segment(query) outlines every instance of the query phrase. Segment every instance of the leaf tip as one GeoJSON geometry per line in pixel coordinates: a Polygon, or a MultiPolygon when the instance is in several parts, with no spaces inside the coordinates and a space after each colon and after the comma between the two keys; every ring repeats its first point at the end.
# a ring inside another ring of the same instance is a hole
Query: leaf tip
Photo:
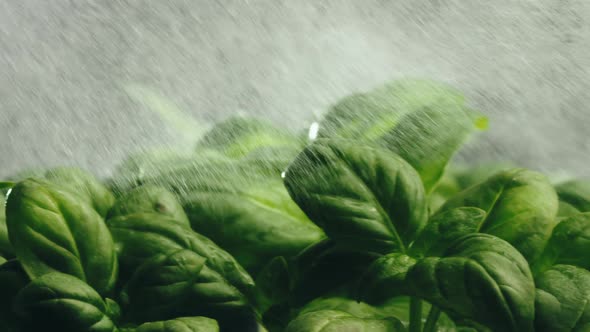
{"type": "Polygon", "coordinates": [[[488,117],[481,115],[483,116],[479,116],[474,120],[474,124],[477,129],[482,130],[487,130],[489,127],[489,121],[488,117]]]}

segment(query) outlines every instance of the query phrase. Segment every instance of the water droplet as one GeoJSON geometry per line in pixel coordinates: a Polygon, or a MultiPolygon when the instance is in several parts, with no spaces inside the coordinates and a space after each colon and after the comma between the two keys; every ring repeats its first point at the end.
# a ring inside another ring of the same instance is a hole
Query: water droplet
{"type": "Polygon", "coordinates": [[[308,136],[310,140],[314,140],[318,137],[317,136],[319,129],[319,123],[317,122],[313,122],[310,127],[309,130],[308,136]]]}
{"type": "Polygon", "coordinates": [[[12,190],[12,188],[9,188],[5,196],[5,207],[6,205],[6,204],[8,200],[8,198],[12,190]]]}

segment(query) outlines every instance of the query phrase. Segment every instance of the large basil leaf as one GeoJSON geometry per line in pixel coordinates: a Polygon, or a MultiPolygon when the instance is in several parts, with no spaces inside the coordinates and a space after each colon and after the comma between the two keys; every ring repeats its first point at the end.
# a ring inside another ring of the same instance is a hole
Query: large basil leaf
{"type": "Polygon", "coordinates": [[[423,185],[414,169],[401,158],[387,151],[354,144],[350,142],[327,140],[319,140],[303,151],[289,167],[286,173],[285,184],[291,196],[309,217],[335,241],[347,245],[350,249],[381,253],[387,253],[393,251],[405,251],[413,238],[424,226],[426,219],[426,204],[423,185]]]}
{"type": "Polygon", "coordinates": [[[426,106],[405,116],[396,127],[386,133],[378,142],[398,154],[412,165],[420,175],[427,192],[431,192],[442,176],[449,161],[454,154],[476,128],[476,123],[482,118],[470,109],[458,105],[439,109],[426,106]]]}
{"type": "Polygon", "coordinates": [[[205,317],[179,317],[171,320],[146,323],[139,326],[134,332],[219,332],[219,326],[215,320],[205,317]]]}
{"type": "Polygon", "coordinates": [[[535,278],[537,288],[535,306],[536,313],[535,320],[535,331],[559,332],[580,331],[587,331],[590,327],[590,273],[588,270],[568,265],[555,265],[535,278]]]}
{"type": "Polygon", "coordinates": [[[322,120],[318,136],[322,138],[331,137],[371,140],[379,138],[397,125],[404,116],[427,107],[433,108],[438,107],[442,108],[460,106],[464,105],[464,98],[461,93],[443,84],[422,80],[407,79],[389,83],[365,93],[357,93],[344,98],[332,107],[322,120]]]}
{"type": "Polygon", "coordinates": [[[247,298],[221,275],[207,266],[205,258],[189,250],[180,250],[172,253],[155,256],[139,267],[133,275],[126,289],[130,305],[130,316],[135,321],[170,319],[181,316],[203,315],[221,319],[236,318],[250,311],[247,298]]]}
{"type": "Polygon", "coordinates": [[[146,260],[158,255],[168,253],[182,249],[190,250],[207,259],[206,265],[229,280],[238,289],[245,291],[253,287],[253,280],[248,274],[231,255],[204,236],[194,232],[183,224],[172,218],[161,214],[151,213],[136,213],[128,215],[115,217],[106,221],[115,240],[120,261],[125,273],[131,273],[146,260]]]}
{"type": "Polygon", "coordinates": [[[461,192],[447,201],[439,211],[443,211],[459,207],[476,207],[486,211],[486,217],[479,225],[477,231],[491,234],[506,240],[522,253],[529,262],[533,262],[540,254],[545,246],[553,228],[557,222],[556,217],[558,205],[556,192],[543,174],[523,169],[512,169],[498,173],[482,183],[471,187],[461,192]]]}
{"type": "Polygon", "coordinates": [[[13,244],[16,255],[29,276],[34,279],[51,272],[57,271],[69,274],[86,282],[100,293],[104,294],[113,288],[117,275],[117,258],[112,237],[102,218],[92,206],[70,191],[43,180],[31,178],[18,183],[13,189],[7,200],[7,223],[10,240],[13,244]]]}
{"type": "Polygon", "coordinates": [[[284,332],[338,332],[347,331],[370,332],[388,332],[407,331],[400,321],[393,317],[381,319],[359,318],[342,311],[332,310],[322,310],[318,311],[314,311],[303,314],[290,322],[284,332]]]}
{"type": "Polygon", "coordinates": [[[24,319],[31,323],[37,330],[111,332],[117,331],[113,321],[114,317],[109,317],[107,313],[107,306],[97,292],[78,278],[58,272],[54,272],[42,276],[34,280],[20,291],[15,299],[14,306],[16,312],[24,319]]]}
{"type": "Polygon", "coordinates": [[[44,174],[44,178],[63,187],[71,189],[73,193],[84,199],[103,217],[107,214],[108,211],[114,203],[114,195],[104,185],[91,174],[78,168],[70,167],[60,167],[49,170],[44,174]]]}
{"type": "Polygon", "coordinates": [[[319,137],[336,137],[377,143],[387,147],[404,158],[419,172],[428,193],[433,189],[441,176],[450,158],[475,128],[484,128],[486,123],[484,118],[466,107],[463,96],[457,91],[443,84],[421,80],[401,80],[383,86],[367,93],[351,95],[338,103],[327,113],[321,123],[319,137]]]}
{"type": "Polygon", "coordinates": [[[11,177],[11,180],[18,182],[30,178],[42,178],[72,192],[92,206],[103,218],[114,202],[114,196],[107,187],[92,174],[86,171],[76,167],[56,167],[48,170],[36,169],[31,169],[20,172],[11,177]]]}
{"type": "Polygon", "coordinates": [[[231,157],[242,157],[253,151],[262,147],[274,147],[278,146],[293,147],[299,146],[302,143],[297,136],[287,133],[285,129],[280,129],[267,122],[256,119],[240,117],[232,117],[216,125],[202,137],[198,144],[199,149],[205,148],[218,150],[231,157]]]}
{"type": "Polygon", "coordinates": [[[321,229],[314,225],[291,199],[280,181],[265,180],[248,186],[238,186],[214,189],[206,188],[197,188],[183,198],[183,204],[194,230],[207,236],[234,255],[239,262],[250,271],[257,271],[268,261],[276,256],[292,257],[308,246],[321,240],[325,236],[321,229]]]}
{"type": "Polygon", "coordinates": [[[446,311],[471,319],[488,327],[495,331],[533,331],[535,288],[531,272],[524,257],[507,242],[491,235],[474,233],[464,236],[456,241],[441,258],[435,257],[424,258],[411,267],[408,271],[405,279],[408,295],[417,296],[424,299],[446,311]]]}
{"type": "Polygon", "coordinates": [[[533,270],[536,274],[545,270],[556,264],[564,264],[578,266],[586,269],[590,269],[590,259],[587,254],[590,250],[590,213],[580,213],[563,220],[554,228],[550,239],[542,255],[533,266],[533,270]]]}

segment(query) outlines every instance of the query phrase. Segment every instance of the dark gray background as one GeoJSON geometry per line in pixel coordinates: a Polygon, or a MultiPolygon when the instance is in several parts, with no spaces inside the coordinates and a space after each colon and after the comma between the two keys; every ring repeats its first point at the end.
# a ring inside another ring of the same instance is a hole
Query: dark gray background
{"type": "Polygon", "coordinates": [[[143,147],[172,145],[188,147],[192,135],[181,135],[124,88],[131,83],[154,91],[203,125],[237,112],[263,116],[284,125],[306,127],[332,103],[350,92],[368,89],[394,78],[409,76],[431,78],[448,82],[464,91],[473,106],[490,116],[491,129],[461,154],[473,161],[508,159],[536,169],[561,170],[589,176],[590,144],[587,133],[590,120],[590,1],[546,0],[445,1],[441,0],[255,1],[130,1],[0,0],[0,177],[27,167],[75,164],[105,175],[128,153],[143,147]]]}

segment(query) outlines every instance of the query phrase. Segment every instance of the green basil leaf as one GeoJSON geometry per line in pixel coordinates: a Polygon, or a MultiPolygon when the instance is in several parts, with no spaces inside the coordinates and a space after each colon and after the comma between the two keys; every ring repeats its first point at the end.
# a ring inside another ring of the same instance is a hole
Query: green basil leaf
{"type": "Polygon", "coordinates": [[[230,157],[242,157],[253,151],[262,147],[291,146],[295,147],[301,145],[298,136],[287,133],[284,129],[275,128],[272,124],[257,119],[240,117],[232,117],[216,125],[202,137],[198,144],[199,149],[205,148],[218,150],[230,157]]]}
{"type": "Polygon", "coordinates": [[[447,172],[441,178],[439,182],[432,192],[428,196],[428,205],[429,215],[433,215],[447,200],[462,190],[458,182],[455,177],[447,172]]]}
{"type": "Polygon", "coordinates": [[[181,316],[203,315],[222,320],[219,323],[231,322],[239,319],[249,312],[255,315],[249,306],[247,297],[233,286],[221,275],[207,266],[205,258],[189,250],[181,250],[172,253],[155,256],[139,267],[133,275],[126,288],[130,304],[130,318],[135,321],[156,320],[169,319],[181,316]]]}
{"type": "Polygon", "coordinates": [[[0,331],[15,332],[20,330],[18,328],[20,323],[12,309],[13,302],[19,291],[29,283],[29,279],[19,262],[13,259],[3,263],[0,263],[0,331]]]}
{"type": "Polygon", "coordinates": [[[426,219],[426,204],[423,186],[415,170],[401,158],[386,151],[358,145],[348,142],[329,140],[319,140],[303,151],[289,167],[286,173],[285,184],[291,196],[313,222],[322,228],[330,238],[339,243],[345,244],[352,250],[385,253],[396,251],[404,252],[414,237],[424,226],[426,219]]]}
{"type": "Polygon", "coordinates": [[[289,294],[291,283],[287,261],[281,255],[271,260],[258,274],[255,281],[256,287],[256,302],[259,312],[264,313],[274,305],[285,303],[289,298],[289,294]]]}
{"type": "Polygon", "coordinates": [[[407,271],[405,284],[408,294],[422,298],[452,314],[469,319],[488,327],[495,331],[533,331],[535,287],[529,267],[523,256],[506,241],[488,234],[474,233],[458,239],[447,251],[443,257],[430,257],[420,260],[407,271]]]}
{"type": "Polygon", "coordinates": [[[297,315],[301,315],[312,312],[326,310],[333,310],[345,312],[353,316],[360,318],[372,318],[381,319],[395,316],[385,308],[378,306],[373,306],[366,303],[357,301],[346,297],[335,296],[333,297],[319,297],[308,303],[298,311],[297,315]]]}
{"type": "Polygon", "coordinates": [[[559,203],[558,208],[558,212],[557,216],[563,218],[570,217],[580,213],[582,212],[572,205],[566,202],[560,200],[559,203]]]}
{"type": "Polygon", "coordinates": [[[590,249],[590,213],[580,213],[563,220],[554,228],[550,239],[542,255],[533,266],[533,271],[537,274],[557,264],[562,264],[578,266],[586,269],[590,269],[590,259],[587,254],[590,249]]]}
{"type": "MultiPolygon", "coordinates": [[[[407,297],[396,297],[378,305],[371,305],[348,298],[342,297],[320,297],[312,301],[299,310],[297,314],[300,316],[310,312],[326,310],[333,310],[345,312],[355,317],[369,319],[385,319],[394,317],[400,320],[405,326],[409,326],[410,299],[407,297]]],[[[437,322],[437,332],[456,332],[456,327],[452,320],[442,312],[437,322]]],[[[422,321],[426,321],[430,307],[429,303],[423,302],[422,321]]]]}
{"type": "Polygon", "coordinates": [[[290,198],[282,183],[278,181],[264,180],[252,185],[242,186],[233,186],[229,184],[224,188],[196,188],[183,197],[183,204],[194,230],[210,238],[229,252],[247,269],[255,274],[267,262],[275,256],[293,257],[305,248],[312,244],[322,240],[325,236],[321,229],[311,222],[299,208],[290,198]]]}
{"type": "Polygon", "coordinates": [[[451,166],[448,170],[449,175],[454,179],[462,190],[485,181],[489,178],[502,171],[506,171],[511,169],[518,168],[516,165],[506,162],[498,163],[500,162],[494,162],[492,163],[487,163],[475,165],[449,165],[451,166]]]}
{"type": "MultiPolygon", "coordinates": [[[[378,308],[384,312],[399,319],[405,326],[409,326],[411,307],[411,298],[406,296],[394,297],[378,305],[378,308]]],[[[436,331],[441,332],[457,332],[458,330],[456,325],[446,313],[442,312],[436,322],[436,331]]],[[[422,308],[422,324],[424,325],[428,318],[429,313],[432,307],[428,302],[423,301],[421,304],[422,308]]]]}
{"type": "Polygon", "coordinates": [[[218,160],[195,160],[180,167],[168,171],[156,172],[142,179],[143,183],[162,187],[172,191],[177,195],[187,213],[194,230],[210,238],[229,252],[248,270],[255,274],[269,260],[278,255],[288,258],[295,255],[306,247],[325,237],[321,229],[314,225],[290,198],[282,182],[279,169],[269,163],[254,159],[246,159],[238,161],[218,160]]]}
{"type": "Polygon", "coordinates": [[[523,169],[512,169],[498,173],[481,183],[464,190],[447,201],[439,211],[443,211],[459,207],[475,207],[486,211],[486,218],[480,223],[477,231],[494,235],[507,241],[522,253],[529,262],[533,262],[540,255],[548,240],[552,230],[557,222],[556,216],[558,207],[557,196],[554,189],[545,176],[539,173],[523,169]]]}
{"type": "Polygon", "coordinates": [[[284,171],[303,148],[303,145],[281,145],[283,146],[262,147],[255,149],[242,158],[241,160],[245,162],[251,162],[263,165],[275,170],[279,174],[284,171]]]}
{"type": "Polygon", "coordinates": [[[171,320],[145,323],[139,326],[134,332],[219,332],[219,327],[217,321],[206,317],[180,317],[171,320]]]}
{"type": "Polygon", "coordinates": [[[584,331],[590,328],[590,273],[588,270],[568,265],[555,265],[535,278],[537,288],[535,306],[535,331],[543,332],[548,331],[555,332],[584,331]]]}
{"type": "Polygon", "coordinates": [[[15,182],[7,181],[0,181],[0,190],[12,188],[16,183],[15,182]]]}
{"type": "Polygon", "coordinates": [[[404,116],[427,107],[434,108],[443,108],[460,106],[464,105],[464,98],[461,93],[443,84],[424,80],[407,79],[392,82],[374,89],[366,93],[357,93],[344,98],[331,108],[322,120],[320,130],[318,134],[320,138],[336,137],[369,140],[377,139],[400,123],[404,116]]]}
{"type": "Polygon", "coordinates": [[[114,197],[110,190],[93,176],[92,174],[78,168],[72,167],[59,167],[47,171],[44,175],[45,179],[56,184],[69,189],[74,193],[88,202],[102,217],[106,216],[108,211],[114,203],[114,197]]]}
{"type": "Polygon", "coordinates": [[[412,245],[410,251],[410,255],[415,256],[441,256],[454,241],[464,235],[477,232],[480,225],[486,217],[486,212],[478,208],[468,207],[450,209],[439,213],[431,217],[428,223],[412,245]]]}
{"type": "Polygon", "coordinates": [[[347,331],[370,332],[388,332],[407,331],[400,321],[393,317],[382,319],[375,319],[359,318],[342,311],[332,310],[320,310],[306,313],[298,317],[287,325],[285,332],[336,332],[347,331]]]}
{"type": "Polygon", "coordinates": [[[420,175],[426,189],[429,194],[442,176],[450,159],[475,129],[478,121],[485,121],[473,111],[461,106],[437,109],[427,106],[404,117],[397,126],[383,136],[378,143],[398,154],[414,167],[420,175]]]}
{"type": "Polygon", "coordinates": [[[412,80],[408,79],[390,83],[364,94],[355,94],[344,99],[334,106],[325,116],[321,123],[319,137],[352,139],[356,141],[373,142],[384,146],[403,157],[419,172],[426,189],[429,194],[442,175],[450,158],[473,131],[487,127],[486,119],[466,107],[463,96],[457,91],[443,84],[422,80],[412,80]]]}
{"type": "Polygon", "coordinates": [[[590,181],[586,180],[571,180],[566,182],[559,184],[555,188],[560,200],[572,206],[581,212],[590,212],[590,181]]]}
{"type": "Polygon", "coordinates": [[[108,214],[108,218],[112,218],[135,213],[148,213],[152,212],[168,216],[187,226],[187,228],[190,224],[186,215],[182,207],[173,193],[163,188],[151,185],[144,185],[127,192],[115,202],[108,214]]]}
{"type": "Polygon", "coordinates": [[[204,236],[194,232],[183,224],[165,215],[153,213],[135,213],[130,215],[120,216],[109,219],[107,223],[115,241],[122,269],[127,274],[132,273],[146,260],[158,255],[185,249],[189,250],[207,259],[206,265],[229,280],[232,285],[245,292],[253,288],[254,282],[250,276],[231,255],[204,236]]]}
{"type": "Polygon", "coordinates": [[[62,330],[69,331],[113,332],[117,331],[112,319],[107,315],[107,307],[98,293],[84,282],[77,278],[63,273],[55,272],[47,274],[35,279],[20,291],[15,299],[14,306],[16,312],[24,319],[32,323],[35,328],[56,331],[62,330]]]}
{"type": "Polygon", "coordinates": [[[14,257],[14,250],[8,236],[8,231],[6,223],[5,208],[5,199],[4,195],[0,193],[0,256],[9,257],[14,257]]]}
{"type": "Polygon", "coordinates": [[[18,258],[28,275],[33,279],[52,272],[60,272],[72,275],[87,283],[102,294],[109,292],[115,284],[118,269],[116,253],[112,237],[102,218],[92,206],[68,190],[44,180],[30,178],[18,183],[13,189],[7,200],[6,212],[9,237],[18,258]]]}
{"type": "Polygon", "coordinates": [[[415,265],[417,261],[413,258],[404,254],[398,253],[393,253],[378,258],[366,271],[358,283],[359,284],[357,297],[370,303],[379,303],[398,296],[409,295],[408,290],[405,286],[406,280],[406,276],[411,267],[415,265]]]}
{"type": "MultiPolygon", "coordinates": [[[[232,160],[216,150],[207,150],[201,151],[197,154],[189,154],[178,151],[167,149],[155,149],[132,154],[120,164],[116,168],[113,176],[109,181],[109,185],[117,196],[121,196],[132,189],[143,184],[150,184],[170,190],[176,185],[181,186],[182,182],[175,181],[178,176],[171,173],[179,172],[180,174],[185,173],[185,169],[200,169],[203,165],[208,164],[224,163],[232,160]]],[[[186,181],[186,178],[181,179],[186,181]]]]}

